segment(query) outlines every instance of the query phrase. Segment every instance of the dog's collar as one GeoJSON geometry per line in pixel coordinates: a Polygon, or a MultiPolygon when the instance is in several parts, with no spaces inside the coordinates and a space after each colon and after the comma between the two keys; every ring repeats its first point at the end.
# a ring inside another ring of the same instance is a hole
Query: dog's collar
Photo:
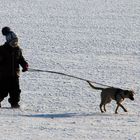
{"type": "Polygon", "coordinates": [[[117,100],[118,94],[124,101],[124,98],[121,93],[124,91],[121,89],[117,89],[115,93],[115,100],[117,100]]]}
{"type": "Polygon", "coordinates": [[[123,98],[122,94],[119,93],[118,96],[119,94],[124,101],[124,96],[123,98]]]}

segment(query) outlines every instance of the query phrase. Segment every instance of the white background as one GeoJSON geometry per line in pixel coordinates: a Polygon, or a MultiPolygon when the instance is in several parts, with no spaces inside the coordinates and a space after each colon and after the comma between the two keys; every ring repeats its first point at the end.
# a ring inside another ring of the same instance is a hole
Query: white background
{"type": "MultiPolygon", "coordinates": [[[[62,72],[90,80],[96,82],[125,89],[133,89],[135,92],[135,101],[125,100],[124,105],[128,110],[127,114],[120,108],[117,115],[114,112],[116,105],[115,101],[107,105],[107,112],[102,114],[99,109],[100,99],[100,92],[90,88],[86,82],[72,78],[56,74],[32,72],[21,73],[20,81],[22,93],[21,94],[21,110],[11,109],[6,97],[2,104],[0,111],[0,139],[3,140],[94,140],[140,140],[140,99],[139,95],[140,75],[140,4],[139,0],[127,1],[129,0],[41,0],[0,0],[0,28],[7,26],[11,27],[18,35],[20,41],[19,44],[23,50],[23,54],[29,63],[30,68],[34,68],[62,72]]],[[[1,34],[0,43],[3,44],[5,39],[1,34]]]]}

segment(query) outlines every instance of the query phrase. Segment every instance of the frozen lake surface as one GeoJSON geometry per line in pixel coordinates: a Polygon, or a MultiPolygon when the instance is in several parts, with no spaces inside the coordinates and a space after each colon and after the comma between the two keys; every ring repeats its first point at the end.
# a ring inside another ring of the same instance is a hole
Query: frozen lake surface
{"type": "MultiPolygon", "coordinates": [[[[140,4],[139,0],[128,1],[126,0],[55,0],[26,0],[22,1],[14,0],[1,0],[0,9],[0,14],[1,28],[4,26],[9,26],[18,34],[21,46],[24,55],[28,61],[30,68],[34,68],[44,70],[48,70],[61,72],[111,86],[126,89],[133,89],[135,92],[135,101],[125,100],[124,105],[128,110],[127,114],[120,108],[117,115],[114,112],[116,105],[114,101],[107,106],[107,112],[102,114],[99,109],[100,99],[100,91],[95,90],[90,88],[86,82],[76,79],[56,74],[36,72],[31,72],[21,73],[20,81],[21,85],[21,110],[9,109],[9,105],[6,97],[2,104],[3,108],[0,109],[0,134],[1,140],[58,140],[118,140],[118,138],[122,140],[140,140],[140,95],[139,97],[140,88],[140,4]]],[[[0,41],[2,45],[5,40],[1,34],[0,41]]]]}

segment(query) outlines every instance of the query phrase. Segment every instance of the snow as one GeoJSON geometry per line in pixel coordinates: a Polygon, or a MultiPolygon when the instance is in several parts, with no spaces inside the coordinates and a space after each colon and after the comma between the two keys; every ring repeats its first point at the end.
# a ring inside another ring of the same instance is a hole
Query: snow
{"type": "MultiPolygon", "coordinates": [[[[20,41],[20,45],[23,50],[24,55],[28,61],[31,69],[32,68],[62,72],[111,86],[118,87],[125,89],[132,89],[136,92],[134,102],[126,99],[123,105],[128,109],[127,113],[120,109],[118,114],[113,114],[116,106],[114,101],[107,105],[107,113],[100,113],[99,107],[100,101],[100,92],[90,88],[86,82],[77,79],[55,74],[36,72],[31,72],[21,73],[20,82],[22,91],[21,96],[21,109],[10,109],[6,97],[2,104],[0,111],[0,139],[3,140],[64,140],[125,140],[140,140],[140,109],[139,98],[140,62],[140,4],[139,0],[127,1],[129,0],[52,0],[54,1],[46,0],[1,0],[0,9],[0,27],[9,26],[18,34],[20,41]]],[[[1,34],[0,41],[2,45],[5,40],[1,34]]]]}

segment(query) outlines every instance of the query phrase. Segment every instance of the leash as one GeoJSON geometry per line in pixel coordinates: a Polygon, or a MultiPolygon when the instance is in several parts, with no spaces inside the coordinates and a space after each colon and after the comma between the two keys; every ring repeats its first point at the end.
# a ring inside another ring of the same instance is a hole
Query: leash
{"type": "Polygon", "coordinates": [[[87,81],[85,82],[89,81],[89,82],[97,84],[103,86],[110,87],[112,86],[110,86],[96,82],[82,78],[72,75],[60,72],[55,71],[43,70],[39,69],[35,69],[29,68],[28,71],[31,72],[43,72],[57,74],[66,76],[77,79],[84,81],[87,81]]]}

